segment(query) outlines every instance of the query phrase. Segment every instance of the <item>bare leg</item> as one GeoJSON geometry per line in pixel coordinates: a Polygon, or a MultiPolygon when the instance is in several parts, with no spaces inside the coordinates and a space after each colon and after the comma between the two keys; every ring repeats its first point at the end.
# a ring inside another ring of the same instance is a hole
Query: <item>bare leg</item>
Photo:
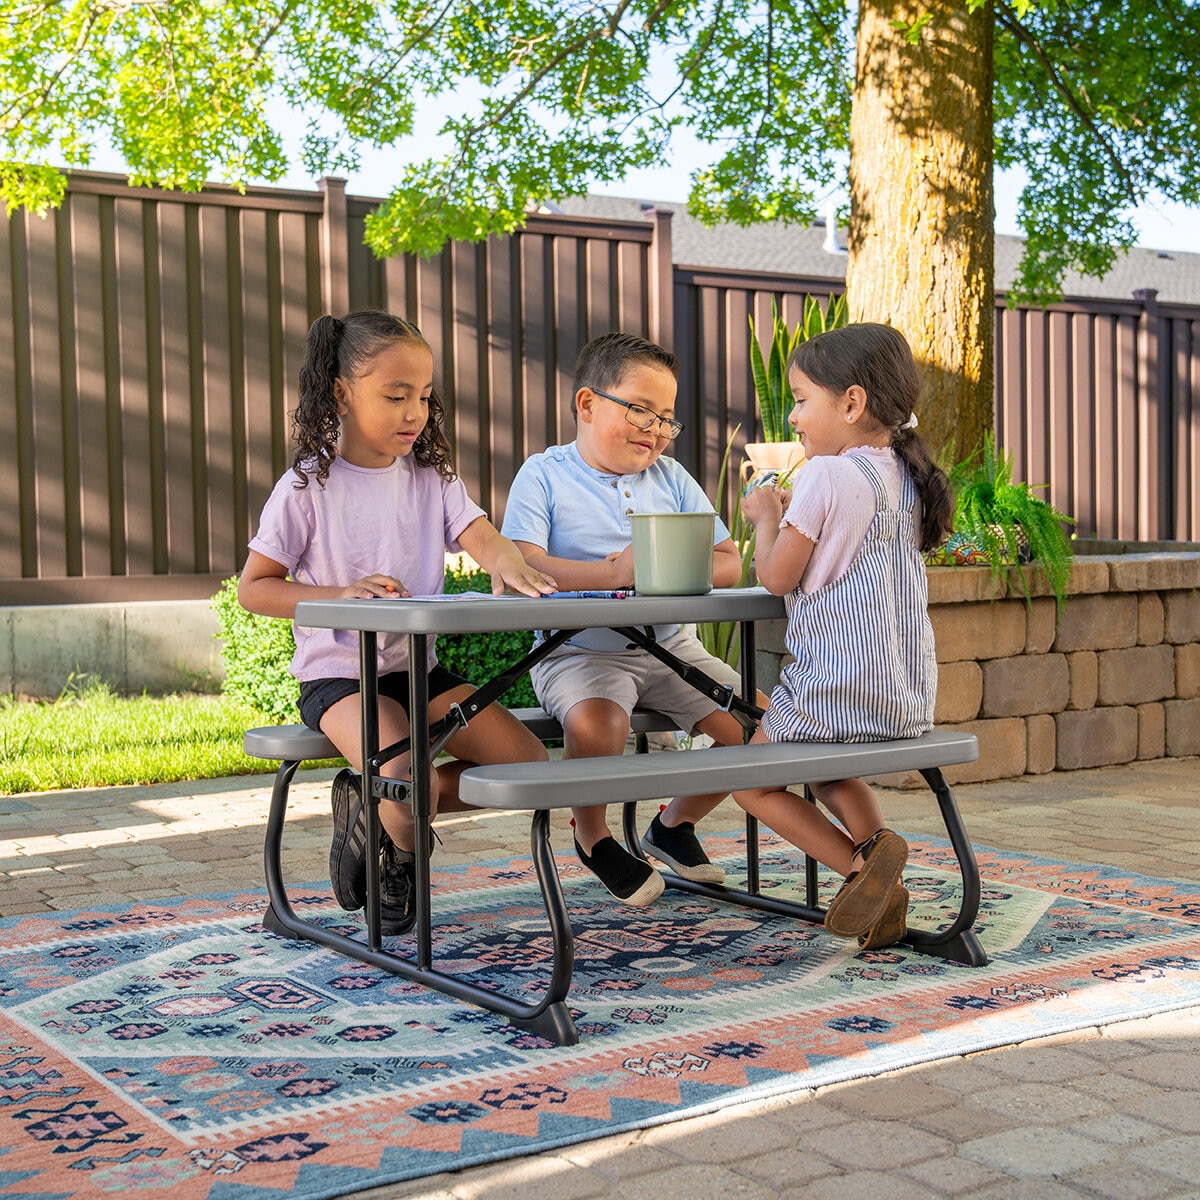
{"type": "MultiPolygon", "coordinates": [[[[564,758],[602,757],[622,755],[629,731],[628,715],[621,706],[611,701],[599,698],[588,698],[572,706],[564,718],[564,758]]],[[[607,806],[597,805],[573,809],[576,842],[589,855],[597,842],[611,835],[607,822],[607,806]]]]}
{"type": "MultiPolygon", "coordinates": [[[[455,760],[438,766],[439,786],[439,812],[471,810],[459,800],[458,785],[459,776],[468,766],[506,762],[522,762],[543,761],[548,757],[544,745],[500,704],[493,704],[480,712],[447,743],[446,749],[455,756],[455,760]]],[[[430,705],[431,718],[438,719],[448,711],[453,703],[464,700],[476,689],[471,685],[463,685],[435,698],[430,705]]]]}
{"type": "MultiPolygon", "coordinates": [[[[321,720],[321,730],[356,769],[362,770],[360,697],[357,693],[337,702],[328,709],[321,720]]],[[[412,851],[415,846],[411,811],[406,805],[385,801],[379,805],[380,822],[395,844],[402,849],[412,851]]],[[[386,697],[378,697],[379,736],[381,745],[390,745],[408,736],[409,726],[407,715],[398,703],[386,697]]],[[[384,767],[386,778],[407,781],[411,776],[410,756],[405,754],[389,761],[384,767]]],[[[430,802],[431,814],[437,811],[439,794],[438,774],[433,770],[430,782],[430,802]]]]}
{"type": "MultiPolygon", "coordinates": [[[[684,822],[698,823],[723,801],[728,793],[722,792],[717,794],[694,795],[675,797],[660,814],[660,822],[668,828],[673,828],[684,822]]],[[[695,731],[710,736],[716,745],[740,745],[743,741],[743,727],[730,713],[720,710],[715,710],[697,724],[695,731]]],[[[765,704],[766,698],[760,695],[760,701],[765,704]]]]}
{"type": "MultiPolygon", "coordinates": [[[[733,792],[734,799],[745,810],[806,853],[844,876],[852,871],[852,853],[854,840],[832,822],[821,809],[784,789],[747,789],[733,792]]],[[[767,737],[760,729],[751,740],[754,744],[768,742],[767,737]]],[[[839,794],[836,799],[847,807],[849,797],[839,794]]],[[[872,829],[862,836],[869,836],[872,829]]]]}

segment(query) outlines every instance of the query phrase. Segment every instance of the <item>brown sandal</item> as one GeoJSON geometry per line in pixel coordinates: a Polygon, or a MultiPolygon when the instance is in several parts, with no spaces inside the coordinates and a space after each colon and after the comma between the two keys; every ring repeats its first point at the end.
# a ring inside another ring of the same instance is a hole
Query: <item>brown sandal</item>
{"type": "Polygon", "coordinates": [[[900,879],[908,854],[908,845],[899,835],[888,829],[880,829],[853,848],[852,857],[863,857],[863,868],[849,874],[828,908],[824,920],[825,929],[837,936],[856,938],[867,933],[878,923],[891,902],[893,889],[900,879]]]}
{"type": "Polygon", "coordinates": [[[898,884],[893,887],[888,904],[879,920],[864,934],[858,936],[859,949],[868,950],[887,947],[895,944],[903,939],[907,931],[906,915],[909,902],[909,893],[903,885],[898,884]]]}

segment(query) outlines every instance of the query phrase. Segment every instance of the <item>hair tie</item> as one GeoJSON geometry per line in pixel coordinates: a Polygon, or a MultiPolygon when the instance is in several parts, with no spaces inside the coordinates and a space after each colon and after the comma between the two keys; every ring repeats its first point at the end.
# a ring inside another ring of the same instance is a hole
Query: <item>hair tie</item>
{"type": "Polygon", "coordinates": [[[917,428],[918,424],[918,420],[915,412],[910,412],[910,415],[907,421],[898,427],[899,430],[907,430],[917,428]]]}

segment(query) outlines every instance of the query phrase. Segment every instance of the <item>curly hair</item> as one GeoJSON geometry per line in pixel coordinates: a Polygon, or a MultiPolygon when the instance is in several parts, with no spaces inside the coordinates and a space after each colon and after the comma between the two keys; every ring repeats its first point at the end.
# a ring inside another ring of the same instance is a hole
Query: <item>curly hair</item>
{"type": "Polygon", "coordinates": [[[821,387],[840,393],[857,384],[865,391],[867,412],[877,423],[890,431],[891,445],[912,477],[923,505],[921,550],[931,550],[940,544],[952,528],[954,497],[948,478],[934,460],[927,443],[915,431],[915,422],[910,423],[924,383],[907,341],[900,332],[884,324],[860,323],[828,331],[799,344],[789,358],[788,371],[798,370],[821,387]]]}
{"type": "MultiPolygon", "coordinates": [[[[411,322],[382,311],[364,309],[339,319],[327,314],[314,321],[307,334],[305,354],[299,373],[299,403],[292,414],[292,439],[297,449],[291,467],[298,477],[297,488],[306,488],[313,470],[319,486],[324,487],[337,447],[340,429],[334,385],[337,379],[351,380],[362,374],[376,354],[391,342],[415,341],[429,349],[419,329],[411,322]]],[[[428,421],[413,445],[412,456],[419,466],[434,468],[446,481],[456,478],[451,462],[451,449],[445,433],[445,409],[436,389],[429,396],[428,421]]]]}

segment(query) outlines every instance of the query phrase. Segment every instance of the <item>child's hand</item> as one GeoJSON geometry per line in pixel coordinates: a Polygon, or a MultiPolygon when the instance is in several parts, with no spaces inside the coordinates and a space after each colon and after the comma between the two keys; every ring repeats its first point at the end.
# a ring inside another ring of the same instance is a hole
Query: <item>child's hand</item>
{"type": "Polygon", "coordinates": [[[741,514],[756,527],[765,522],[779,523],[784,511],[784,497],[790,498],[790,493],[784,493],[772,485],[765,485],[753,489],[741,500],[741,514]]]}
{"type": "Polygon", "coordinates": [[[372,574],[361,579],[341,591],[340,598],[406,598],[412,595],[400,580],[384,574],[372,574]]]}
{"type": "Polygon", "coordinates": [[[612,564],[613,575],[610,581],[610,587],[615,588],[633,587],[634,583],[634,572],[633,549],[631,544],[621,551],[611,553],[606,557],[606,561],[612,564]]]}
{"type": "Polygon", "coordinates": [[[519,556],[516,562],[506,561],[499,564],[491,577],[493,595],[501,595],[508,589],[536,598],[558,590],[558,586],[555,580],[532,567],[519,556]]]}

